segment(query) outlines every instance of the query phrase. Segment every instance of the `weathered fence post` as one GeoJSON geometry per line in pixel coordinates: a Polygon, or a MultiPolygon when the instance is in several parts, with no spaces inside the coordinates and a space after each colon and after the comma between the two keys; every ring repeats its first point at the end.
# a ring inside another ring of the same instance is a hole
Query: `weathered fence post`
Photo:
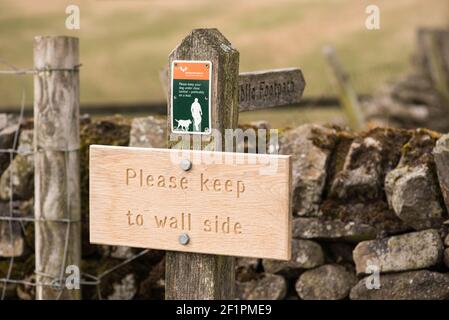
{"type": "Polygon", "coordinates": [[[337,88],[340,102],[347,118],[350,128],[354,130],[362,130],[365,126],[365,121],[357,95],[349,80],[349,76],[344,70],[337,56],[333,47],[327,46],[323,48],[323,53],[326,57],[333,75],[335,84],[337,88]]]}
{"type": "MultiPolygon", "coordinates": [[[[45,37],[39,36],[34,39],[34,64],[36,71],[34,78],[34,133],[35,169],[35,242],[37,285],[36,299],[80,299],[80,292],[75,283],[75,288],[67,288],[65,281],[67,265],[80,266],[81,246],[79,164],[79,43],[77,38],[60,36],[54,37],[45,37]]],[[[70,274],[76,275],[71,269],[70,274]]]]}
{"type": "Polygon", "coordinates": [[[449,110],[449,30],[433,29],[420,29],[418,32],[418,62],[423,71],[428,75],[437,91],[443,100],[446,110],[449,110]]]}
{"type": "MultiPolygon", "coordinates": [[[[239,52],[232,47],[230,42],[216,29],[195,29],[176,47],[169,57],[171,75],[172,61],[179,60],[212,61],[211,91],[211,129],[220,131],[224,139],[224,129],[236,128],[238,121],[238,98],[239,52]]],[[[234,295],[234,284],[235,280],[234,261],[233,257],[199,254],[193,253],[167,252],[166,261],[166,299],[232,299],[234,295]]],[[[171,99],[168,99],[168,133],[170,137],[171,126],[171,99]]],[[[174,138],[184,136],[181,134],[173,134],[169,142],[169,147],[173,147],[174,138]]],[[[170,84],[168,88],[170,98],[172,89],[170,84]]],[[[192,135],[188,135],[191,140],[192,135]]]]}

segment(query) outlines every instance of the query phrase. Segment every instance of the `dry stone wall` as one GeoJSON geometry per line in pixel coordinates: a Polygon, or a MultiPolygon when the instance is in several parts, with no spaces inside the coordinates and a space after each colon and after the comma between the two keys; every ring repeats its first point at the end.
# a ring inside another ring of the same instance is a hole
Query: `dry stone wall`
{"type": "Polygon", "coordinates": [[[324,257],[319,266],[305,263],[298,265],[296,275],[290,279],[288,292],[291,298],[318,299],[449,299],[447,252],[448,217],[447,196],[447,176],[449,172],[447,135],[424,129],[403,129],[377,128],[357,134],[334,127],[323,127],[315,125],[304,125],[286,133],[281,141],[281,152],[292,153],[294,181],[296,193],[300,188],[302,193],[293,195],[300,200],[294,208],[293,241],[314,241],[316,250],[314,254],[305,250],[294,253],[294,259],[307,253],[308,261],[317,263],[315,257],[324,252],[324,257]],[[318,175],[322,182],[319,187],[305,188],[304,186],[316,185],[318,175]],[[322,169],[318,174],[312,171],[317,165],[322,169]],[[315,209],[304,212],[303,207],[315,209]]]}
{"type": "MultiPolygon", "coordinates": [[[[238,258],[236,265],[236,288],[239,299],[449,299],[449,136],[425,129],[406,129],[376,128],[357,134],[338,127],[307,124],[282,132],[279,144],[279,153],[292,155],[293,224],[292,259],[288,261],[247,258],[238,258]]],[[[88,148],[90,144],[100,144],[147,147],[166,147],[165,119],[146,117],[129,120],[119,117],[95,120],[85,115],[81,121],[81,168],[83,236],[83,259],[81,268],[85,274],[98,275],[138,253],[141,249],[90,244],[88,225],[88,148]]],[[[88,299],[138,299],[162,299],[165,285],[164,252],[151,249],[148,253],[106,275],[98,286],[83,286],[83,298],[88,299]]],[[[18,151],[12,162],[0,160],[0,215],[10,215],[9,198],[12,184],[14,216],[33,216],[33,184],[32,123],[26,122],[18,133],[18,151]]],[[[32,223],[13,223],[14,245],[9,247],[9,223],[0,221],[0,277],[4,277],[8,269],[9,257],[15,256],[12,278],[30,281],[34,280],[34,231],[32,223]]],[[[0,148],[12,148],[11,134],[19,129],[13,116],[0,116],[0,148]]],[[[34,286],[7,284],[7,294],[9,298],[34,299],[34,286]]],[[[247,125],[242,128],[266,129],[269,124],[261,122],[247,125]]]]}

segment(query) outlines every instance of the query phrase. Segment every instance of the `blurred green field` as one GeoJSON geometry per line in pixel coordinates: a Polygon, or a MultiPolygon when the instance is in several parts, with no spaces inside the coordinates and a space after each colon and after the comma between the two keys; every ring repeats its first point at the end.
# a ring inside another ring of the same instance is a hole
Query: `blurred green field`
{"type": "MultiPolygon", "coordinates": [[[[173,1],[151,0],[84,0],[80,1],[20,0],[0,0],[0,59],[23,68],[32,67],[32,40],[35,35],[49,35],[65,34],[79,37],[81,41],[81,102],[102,104],[164,101],[163,93],[159,80],[159,70],[167,61],[168,54],[191,29],[197,27],[218,27],[240,52],[241,71],[293,66],[303,68],[307,83],[305,95],[312,96],[333,95],[333,91],[321,52],[323,45],[330,44],[335,46],[343,63],[351,74],[354,85],[359,93],[371,93],[385,81],[394,78],[407,69],[409,58],[414,46],[415,29],[420,26],[447,27],[449,19],[449,8],[447,0],[386,0],[382,1],[346,0],[229,0],[225,1],[207,0],[173,1]],[[371,32],[365,28],[365,7],[370,4],[378,4],[381,10],[381,30],[371,32]],[[79,4],[81,11],[81,29],[74,31],[65,30],[65,7],[70,4],[79,4]]],[[[32,80],[30,76],[18,77],[0,75],[0,107],[19,105],[22,85],[27,88],[27,102],[32,103],[32,80]]]]}

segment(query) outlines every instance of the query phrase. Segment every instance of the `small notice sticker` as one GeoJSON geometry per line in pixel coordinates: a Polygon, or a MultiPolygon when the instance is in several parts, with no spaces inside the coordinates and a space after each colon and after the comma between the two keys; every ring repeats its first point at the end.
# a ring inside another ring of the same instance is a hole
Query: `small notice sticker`
{"type": "Polygon", "coordinates": [[[211,130],[211,85],[212,63],[209,61],[194,61],[176,60],[172,62],[171,71],[171,130],[175,133],[204,134],[210,134],[211,130]]]}

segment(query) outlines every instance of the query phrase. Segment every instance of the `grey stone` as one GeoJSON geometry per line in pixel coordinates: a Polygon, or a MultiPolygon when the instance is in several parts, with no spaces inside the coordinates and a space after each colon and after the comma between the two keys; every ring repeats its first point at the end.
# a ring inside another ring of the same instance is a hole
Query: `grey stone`
{"type": "Polygon", "coordinates": [[[366,137],[361,141],[354,141],[351,145],[348,153],[345,159],[343,170],[336,175],[331,187],[331,194],[343,199],[350,197],[354,194],[361,193],[370,198],[375,198],[378,196],[381,184],[380,180],[382,167],[381,168],[382,158],[382,147],[381,142],[371,137],[366,137]],[[366,154],[370,154],[364,161],[360,161],[360,157],[366,154]]]}
{"type": "Polygon", "coordinates": [[[287,274],[295,270],[304,269],[308,269],[316,267],[322,265],[324,262],[324,254],[322,249],[320,245],[314,241],[306,240],[302,240],[292,239],[292,259],[289,261],[284,261],[268,259],[264,259],[262,262],[265,272],[272,273],[278,273],[287,274]]]}
{"type": "Polygon", "coordinates": [[[246,257],[243,258],[239,257],[237,258],[236,259],[236,266],[239,267],[250,268],[256,270],[258,267],[260,263],[260,259],[256,258],[252,258],[246,257]]]}
{"type": "Polygon", "coordinates": [[[300,126],[295,129],[288,131],[280,140],[280,154],[288,154],[292,156],[292,177],[293,209],[295,213],[301,216],[316,216],[320,214],[318,209],[325,184],[328,161],[336,141],[336,131],[322,126],[308,124],[300,126]]]}
{"type": "Polygon", "coordinates": [[[334,264],[329,264],[304,272],[299,278],[296,283],[296,290],[300,298],[304,300],[340,300],[347,297],[351,288],[357,281],[356,277],[354,272],[340,265],[334,264]]]}
{"type": "Polygon", "coordinates": [[[248,281],[255,278],[257,275],[257,270],[260,264],[260,259],[256,258],[236,258],[236,265],[235,269],[236,275],[236,280],[244,282],[244,281],[248,281]]]}
{"type": "Polygon", "coordinates": [[[114,246],[111,251],[111,255],[109,255],[113,258],[122,259],[128,259],[134,256],[136,254],[134,253],[132,248],[125,246],[114,246]]]}
{"type": "MultiPolygon", "coordinates": [[[[25,243],[20,226],[20,222],[14,221],[0,220],[0,257],[20,257],[24,253],[25,243]]],[[[10,217],[10,209],[9,202],[0,202],[0,217],[10,217]]],[[[17,214],[14,212],[12,216],[17,218],[17,214]]],[[[12,210],[16,209],[14,205],[12,210]]]]}
{"type": "Polygon", "coordinates": [[[389,204],[400,219],[405,223],[416,230],[420,230],[439,226],[443,221],[443,215],[444,211],[439,201],[439,194],[432,175],[432,172],[427,165],[421,165],[414,167],[404,166],[393,170],[388,173],[385,179],[385,190],[389,204]]]}
{"type": "Polygon", "coordinates": [[[335,199],[339,199],[344,201],[357,199],[364,201],[383,198],[383,182],[385,173],[394,168],[399,160],[401,155],[400,151],[402,146],[409,138],[410,134],[405,130],[386,128],[374,128],[370,130],[357,135],[351,140],[345,141],[343,145],[350,143],[347,153],[343,153],[345,148],[339,148],[339,152],[335,155],[338,157],[334,168],[336,171],[335,176],[331,181],[330,196],[335,199]],[[341,160],[344,156],[344,160],[341,170],[339,169],[341,160]]]}
{"type": "Polygon", "coordinates": [[[2,221],[0,223],[0,257],[18,257],[22,255],[24,251],[24,245],[25,247],[23,236],[21,235],[20,226],[17,222],[12,222],[12,234],[8,222],[2,221]]]}
{"type": "MultiPolygon", "coordinates": [[[[7,115],[3,114],[1,118],[5,118],[2,120],[0,120],[0,149],[6,150],[14,148],[14,141],[16,134],[19,129],[18,121],[17,117],[7,115]]],[[[0,152],[0,173],[2,173],[10,163],[10,154],[7,152],[0,152]]]]}
{"type": "Polygon", "coordinates": [[[17,115],[14,114],[2,113],[0,115],[0,131],[9,126],[12,124],[18,124],[18,119],[17,115]]]}
{"type": "Polygon", "coordinates": [[[108,257],[125,260],[126,259],[133,257],[136,253],[134,249],[130,247],[124,246],[108,246],[104,245],[99,248],[99,250],[101,254],[104,258],[108,257]]]}
{"type": "Polygon", "coordinates": [[[108,300],[130,300],[136,295],[137,291],[137,287],[135,277],[133,274],[128,274],[119,281],[121,282],[117,283],[117,282],[112,284],[113,292],[109,295],[107,297],[108,300]]]}
{"type": "Polygon", "coordinates": [[[355,240],[359,241],[387,236],[388,235],[400,234],[413,230],[400,219],[399,219],[393,210],[389,208],[386,199],[365,200],[359,199],[355,200],[336,200],[329,197],[324,200],[320,209],[323,213],[322,218],[326,221],[338,221],[331,224],[338,230],[343,226],[351,230],[354,236],[361,235],[355,240]],[[367,231],[368,234],[364,236],[367,231]]]}
{"type": "Polygon", "coordinates": [[[134,118],[132,122],[130,134],[130,146],[137,147],[145,147],[162,148],[166,148],[167,144],[167,132],[166,128],[167,124],[165,119],[159,119],[152,116],[146,117],[134,118]]]}
{"type": "Polygon", "coordinates": [[[441,239],[437,230],[432,229],[423,231],[409,233],[402,235],[376,240],[362,242],[357,245],[353,253],[357,274],[365,273],[370,265],[378,266],[380,272],[403,271],[426,268],[433,266],[441,261],[443,250],[443,244],[441,239]]]}
{"type": "Polygon", "coordinates": [[[13,191],[12,195],[14,199],[26,200],[33,196],[34,188],[34,167],[33,144],[33,130],[23,130],[20,135],[17,152],[19,152],[0,177],[0,198],[3,200],[9,200],[11,196],[11,181],[13,191]]]}
{"type": "Polygon", "coordinates": [[[448,246],[449,248],[449,233],[445,238],[444,242],[445,246],[448,246]]]}
{"type": "Polygon", "coordinates": [[[237,297],[242,300],[282,300],[286,296],[287,288],[287,284],[284,278],[280,275],[277,275],[265,273],[260,275],[258,279],[253,280],[245,282],[236,281],[236,289],[237,297]]]}
{"type": "Polygon", "coordinates": [[[293,221],[293,238],[313,239],[334,240],[356,241],[354,242],[376,238],[376,229],[370,225],[351,222],[345,222],[338,220],[324,220],[320,218],[295,218],[293,221]]]}
{"type": "Polygon", "coordinates": [[[444,199],[447,210],[449,211],[449,165],[448,167],[449,159],[449,134],[445,134],[437,140],[435,147],[433,151],[434,159],[436,165],[440,188],[444,199]]]}
{"type": "Polygon", "coordinates": [[[357,300],[444,300],[449,298],[449,275],[425,270],[421,270],[381,275],[379,279],[380,285],[379,289],[368,289],[367,283],[372,276],[365,277],[356,284],[352,289],[350,293],[350,299],[357,300]]]}

